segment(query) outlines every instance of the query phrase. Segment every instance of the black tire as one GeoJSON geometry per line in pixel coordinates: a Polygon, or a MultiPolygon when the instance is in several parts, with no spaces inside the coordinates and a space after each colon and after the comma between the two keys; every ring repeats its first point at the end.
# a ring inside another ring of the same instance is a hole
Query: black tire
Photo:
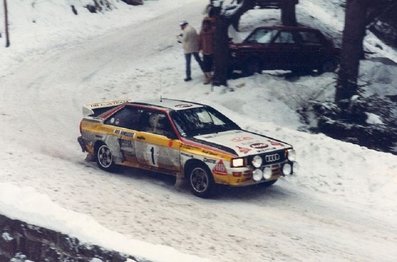
{"type": "Polygon", "coordinates": [[[255,59],[250,59],[252,60],[248,60],[244,65],[243,70],[243,76],[251,76],[255,74],[256,73],[261,73],[262,70],[261,69],[259,61],[255,59]]]}
{"type": "Polygon", "coordinates": [[[334,60],[328,60],[324,62],[319,69],[318,68],[319,73],[331,72],[335,72],[337,68],[338,65],[336,61],[334,60]]]}
{"type": "Polygon", "coordinates": [[[212,174],[207,166],[203,164],[198,163],[194,163],[196,164],[193,164],[189,167],[187,176],[189,181],[189,185],[192,192],[195,195],[202,198],[207,198],[213,195],[215,187],[214,179],[213,178],[212,174]]]}
{"type": "Polygon", "coordinates": [[[102,169],[103,170],[110,171],[114,171],[116,167],[115,163],[114,162],[112,153],[110,149],[106,144],[102,143],[97,146],[95,154],[96,160],[98,167],[102,169]]]}

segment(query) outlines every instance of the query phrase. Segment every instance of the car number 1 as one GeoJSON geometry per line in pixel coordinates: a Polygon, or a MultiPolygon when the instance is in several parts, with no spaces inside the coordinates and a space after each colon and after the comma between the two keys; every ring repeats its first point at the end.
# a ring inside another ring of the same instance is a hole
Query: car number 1
{"type": "Polygon", "coordinates": [[[147,147],[149,148],[148,149],[147,154],[148,154],[147,158],[149,163],[154,166],[158,166],[157,160],[158,156],[158,148],[155,146],[151,145],[147,147]]]}

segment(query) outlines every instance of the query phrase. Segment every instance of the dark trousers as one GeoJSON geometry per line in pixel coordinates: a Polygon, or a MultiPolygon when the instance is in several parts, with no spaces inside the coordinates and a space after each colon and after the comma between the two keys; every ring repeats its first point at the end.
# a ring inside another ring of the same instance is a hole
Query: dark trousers
{"type": "Polygon", "coordinates": [[[198,52],[193,52],[195,53],[191,53],[185,54],[186,66],[186,76],[187,78],[191,78],[191,57],[193,54],[193,56],[197,62],[201,69],[202,71],[203,69],[202,61],[201,59],[198,52]]]}
{"type": "Polygon", "coordinates": [[[203,58],[203,64],[202,62],[203,67],[203,71],[206,72],[212,72],[213,70],[213,57],[212,53],[211,55],[205,55],[204,53],[203,58]]]}

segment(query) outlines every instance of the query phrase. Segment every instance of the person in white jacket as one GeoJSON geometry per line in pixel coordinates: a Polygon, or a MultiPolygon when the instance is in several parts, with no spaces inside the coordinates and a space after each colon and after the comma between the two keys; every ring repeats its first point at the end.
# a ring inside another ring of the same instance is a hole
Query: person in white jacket
{"type": "Polygon", "coordinates": [[[201,70],[203,70],[202,65],[202,61],[199,55],[199,41],[197,32],[193,27],[189,25],[187,21],[183,21],[180,23],[181,29],[183,32],[180,36],[179,40],[182,44],[184,52],[186,63],[186,77],[183,81],[188,81],[192,80],[191,75],[191,59],[192,55],[200,66],[201,70]]]}

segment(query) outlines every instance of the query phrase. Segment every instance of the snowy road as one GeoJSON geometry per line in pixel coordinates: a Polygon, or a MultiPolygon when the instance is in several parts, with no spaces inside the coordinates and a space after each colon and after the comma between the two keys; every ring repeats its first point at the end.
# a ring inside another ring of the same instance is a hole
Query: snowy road
{"type": "MultiPolygon", "coordinates": [[[[394,261],[397,256],[396,190],[397,180],[397,157],[387,154],[379,153],[317,135],[311,135],[280,127],[285,123],[289,127],[297,127],[297,117],[287,108],[274,117],[276,124],[266,123],[257,124],[243,113],[251,110],[247,101],[247,89],[224,94],[212,93],[201,85],[197,67],[193,68],[193,83],[183,83],[183,58],[180,48],[175,42],[175,36],[178,32],[178,21],[188,17],[192,24],[198,25],[202,3],[196,0],[194,3],[166,13],[142,23],[121,28],[75,45],[68,45],[32,54],[12,68],[0,73],[0,118],[2,130],[0,182],[10,182],[22,186],[30,186],[45,194],[65,208],[91,216],[106,227],[136,239],[171,246],[183,252],[218,261],[366,261],[394,261]],[[185,189],[175,189],[170,178],[129,169],[117,174],[104,173],[92,163],[86,162],[76,141],[82,103],[124,97],[139,99],[147,97],[155,98],[162,95],[215,103],[244,127],[269,133],[294,145],[301,157],[300,177],[287,181],[281,180],[271,188],[250,188],[226,190],[213,200],[204,200],[193,196],[185,189]]],[[[279,103],[270,102],[276,91],[289,90],[282,86],[271,91],[251,90],[253,98],[268,99],[273,111],[280,107],[279,103]]],[[[275,77],[263,75],[252,81],[276,82],[275,77]]]]}

